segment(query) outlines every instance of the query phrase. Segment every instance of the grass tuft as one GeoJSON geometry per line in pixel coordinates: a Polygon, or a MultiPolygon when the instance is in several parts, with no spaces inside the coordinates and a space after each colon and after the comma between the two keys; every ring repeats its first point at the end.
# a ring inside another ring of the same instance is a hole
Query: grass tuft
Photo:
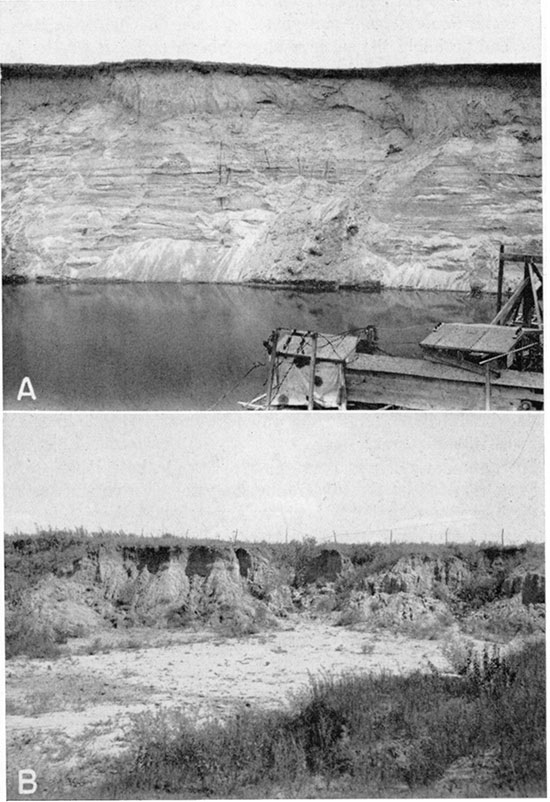
{"type": "Polygon", "coordinates": [[[383,794],[399,787],[421,795],[424,788],[432,788],[457,761],[493,755],[490,777],[479,790],[481,795],[521,795],[524,790],[545,794],[545,644],[539,643],[506,659],[486,651],[462,676],[413,673],[407,676],[324,676],[312,681],[309,694],[290,712],[265,712],[246,709],[227,722],[197,727],[182,713],[144,714],[136,721],[132,735],[133,748],[121,763],[115,784],[104,791],[117,797],[135,794],[223,797],[286,795],[319,795],[319,780],[328,792],[331,783],[337,783],[338,795],[383,794]]]}

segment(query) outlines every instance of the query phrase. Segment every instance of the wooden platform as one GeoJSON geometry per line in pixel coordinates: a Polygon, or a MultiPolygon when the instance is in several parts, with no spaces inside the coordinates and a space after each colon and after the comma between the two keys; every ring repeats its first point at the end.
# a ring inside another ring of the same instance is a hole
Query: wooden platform
{"type": "Polygon", "coordinates": [[[442,323],[420,343],[421,347],[428,349],[445,350],[454,350],[476,354],[505,354],[516,347],[521,337],[521,327],[516,327],[486,324],[442,323]]]}

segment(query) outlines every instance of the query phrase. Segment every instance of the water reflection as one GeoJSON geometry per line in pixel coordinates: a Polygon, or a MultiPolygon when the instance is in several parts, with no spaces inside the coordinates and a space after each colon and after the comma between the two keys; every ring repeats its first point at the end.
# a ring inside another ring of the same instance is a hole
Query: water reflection
{"type": "Polygon", "coordinates": [[[378,327],[381,348],[395,355],[420,356],[419,341],[440,321],[488,322],[493,314],[493,297],[472,298],[460,293],[386,290],[377,295],[350,291],[313,293],[224,285],[198,284],[142,284],[42,285],[4,286],[3,297],[4,359],[4,407],[10,409],[104,409],[175,410],[236,409],[238,400],[247,400],[262,392],[267,369],[253,365],[267,362],[262,342],[276,326],[339,332],[372,324],[378,327]],[[15,400],[23,376],[30,376],[38,400],[15,400]]]}

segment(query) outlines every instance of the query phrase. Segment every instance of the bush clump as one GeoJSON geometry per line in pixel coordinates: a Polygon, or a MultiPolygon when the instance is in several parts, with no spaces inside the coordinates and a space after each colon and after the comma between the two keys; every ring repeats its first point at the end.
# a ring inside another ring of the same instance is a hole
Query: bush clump
{"type": "Polygon", "coordinates": [[[62,633],[57,631],[48,623],[40,620],[26,609],[20,609],[6,613],[5,643],[5,650],[6,660],[22,655],[32,658],[54,659],[60,655],[60,644],[65,643],[67,639],[62,633]]]}
{"type": "Polygon", "coordinates": [[[488,653],[462,676],[413,673],[407,676],[326,676],[312,682],[310,691],[293,712],[259,712],[246,708],[227,723],[213,723],[197,728],[182,714],[143,715],[137,722],[132,736],[134,746],[130,756],[125,756],[115,786],[104,791],[129,798],[130,793],[215,797],[289,795],[319,795],[319,781],[338,795],[382,795],[403,787],[419,794],[442,778],[451,766],[462,759],[493,755],[490,783],[486,779],[478,795],[545,795],[545,649],[541,642],[508,658],[488,653]]]}

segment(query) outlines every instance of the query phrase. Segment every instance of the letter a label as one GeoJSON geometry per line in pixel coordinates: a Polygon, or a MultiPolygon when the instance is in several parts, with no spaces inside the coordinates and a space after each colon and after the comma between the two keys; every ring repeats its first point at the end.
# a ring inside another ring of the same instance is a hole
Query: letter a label
{"type": "Polygon", "coordinates": [[[30,397],[34,401],[36,401],[36,396],[34,391],[33,386],[29,377],[24,377],[21,383],[17,397],[17,401],[21,401],[25,397],[30,397]]]}
{"type": "Polygon", "coordinates": [[[32,769],[25,769],[18,772],[19,777],[18,790],[19,794],[33,794],[37,791],[36,774],[32,769]]]}

